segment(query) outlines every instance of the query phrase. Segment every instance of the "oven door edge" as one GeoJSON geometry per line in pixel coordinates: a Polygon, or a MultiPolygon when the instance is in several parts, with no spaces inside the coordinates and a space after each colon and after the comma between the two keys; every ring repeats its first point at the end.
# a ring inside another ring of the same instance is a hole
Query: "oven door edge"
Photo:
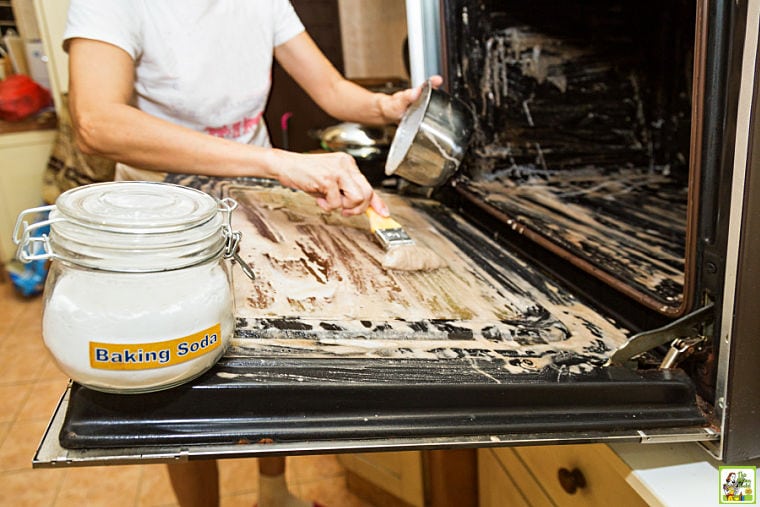
{"type": "Polygon", "coordinates": [[[708,427],[691,427],[645,430],[630,430],[618,432],[602,431],[526,434],[487,435],[431,438],[407,438],[305,441],[298,442],[252,443],[233,445],[215,445],[132,447],[128,449],[102,449],[84,450],[66,449],[61,446],[59,437],[68,406],[71,389],[71,383],[62,396],[38,447],[32,462],[33,468],[50,468],[182,462],[194,460],[259,457],[282,455],[303,455],[354,452],[411,451],[463,448],[475,448],[534,445],[595,443],[634,443],[651,444],[697,442],[708,443],[719,440],[720,434],[708,427]]]}
{"type": "Polygon", "coordinates": [[[411,83],[414,87],[421,84],[431,76],[441,73],[441,46],[439,26],[440,22],[440,6],[437,0],[406,0],[406,5],[409,61],[410,65],[411,83]]]}
{"type": "Polygon", "coordinates": [[[733,145],[733,166],[730,207],[727,211],[727,231],[722,309],[720,318],[718,366],[716,389],[716,414],[720,421],[722,438],[706,447],[718,459],[728,462],[742,461],[760,456],[760,442],[756,437],[756,412],[760,402],[760,380],[756,373],[760,352],[756,346],[760,324],[756,306],[756,290],[760,283],[760,262],[758,258],[760,227],[760,130],[760,47],[758,39],[760,24],[760,0],[748,0],[746,14],[746,27],[741,67],[735,141],[733,145]]]}

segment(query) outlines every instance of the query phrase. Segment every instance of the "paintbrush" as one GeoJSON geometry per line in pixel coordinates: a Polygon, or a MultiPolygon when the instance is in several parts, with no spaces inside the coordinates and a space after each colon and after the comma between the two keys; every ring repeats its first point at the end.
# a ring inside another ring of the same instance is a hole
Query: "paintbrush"
{"type": "Polygon", "coordinates": [[[366,211],[366,215],[369,217],[370,229],[385,250],[394,247],[404,245],[412,245],[416,243],[407,233],[399,223],[390,217],[384,217],[377,213],[373,208],[369,207],[366,211]]]}

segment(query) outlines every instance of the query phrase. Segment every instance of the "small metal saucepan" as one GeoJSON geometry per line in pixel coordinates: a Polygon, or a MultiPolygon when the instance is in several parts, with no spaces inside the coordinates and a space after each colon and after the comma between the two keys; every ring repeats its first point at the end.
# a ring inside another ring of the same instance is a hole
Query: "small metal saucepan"
{"type": "Polygon", "coordinates": [[[472,134],[474,121],[472,113],[463,102],[441,90],[433,89],[428,81],[423,86],[420,96],[408,109],[396,130],[386,161],[385,171],[387,175],[397,175],[423,186],[438,186],[446,181],[458,168],[463,158],[472,134]]]}
{"type": "Polygon", "coordinates": [[[376,127],[363,125],[356,123],[345,122],[336,125],[330,126],[314,133],[319,140],[322,148],[331,151],[340,151],[348,153],[358,159],[365,160],[375,160],[386,155],[396,127],[388,126],[376,127]]]}

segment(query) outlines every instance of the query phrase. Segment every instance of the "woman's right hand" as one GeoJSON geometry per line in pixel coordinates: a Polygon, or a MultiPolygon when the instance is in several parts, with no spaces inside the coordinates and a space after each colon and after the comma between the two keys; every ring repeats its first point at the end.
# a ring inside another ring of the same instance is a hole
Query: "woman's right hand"
{"type": "Polygon", "coordinates": [[[326,211],[340,210],[346,216],[363,214],[370,206],[381,215],[387,217],[389,213],[387,206],[374,191],[365,177],[360,171],[353,157],[345,153],[333,153],[303,154],[274,149],[275,159],[275,173],[277,180],[285,186],[301,190],[316,197],[318,205],[326,211]]]}

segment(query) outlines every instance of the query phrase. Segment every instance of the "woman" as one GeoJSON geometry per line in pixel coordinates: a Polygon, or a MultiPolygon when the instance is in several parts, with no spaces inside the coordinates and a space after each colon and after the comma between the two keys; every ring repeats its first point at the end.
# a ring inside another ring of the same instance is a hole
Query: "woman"
{"type": "MultiPolygon", "coordinates": [[[[389,210],[362,175],[352,157],[342,153],[302,154],[272,148],[262,114],[269,94],[273,56],[322,109],[339,120],[379,125],[398,121],[420,90],[410,89],[390,95],[373,93],[344,79],[315,45],[287,0],[72,0],[63,45],[69,53],[69,103],[78,146],[84,153],[116,160],[116,178],[160,180],[168,172],[225,177],[241,176],[271,178],[315,196],[317,204],[326,211],[341,210],[344,215],[361,214],[370,206],[385,217],[389,210]]],[[[214,461],[170,465],[170,477],[182,506],[218,504],[218,473],[214,461]]],[[[284,481],[285,458],[260,459],[259,507],[309,505],[290,495],[284,481]]],[[[433,86],[440,85],[441,77],[432,77],[433,86]]]]}

